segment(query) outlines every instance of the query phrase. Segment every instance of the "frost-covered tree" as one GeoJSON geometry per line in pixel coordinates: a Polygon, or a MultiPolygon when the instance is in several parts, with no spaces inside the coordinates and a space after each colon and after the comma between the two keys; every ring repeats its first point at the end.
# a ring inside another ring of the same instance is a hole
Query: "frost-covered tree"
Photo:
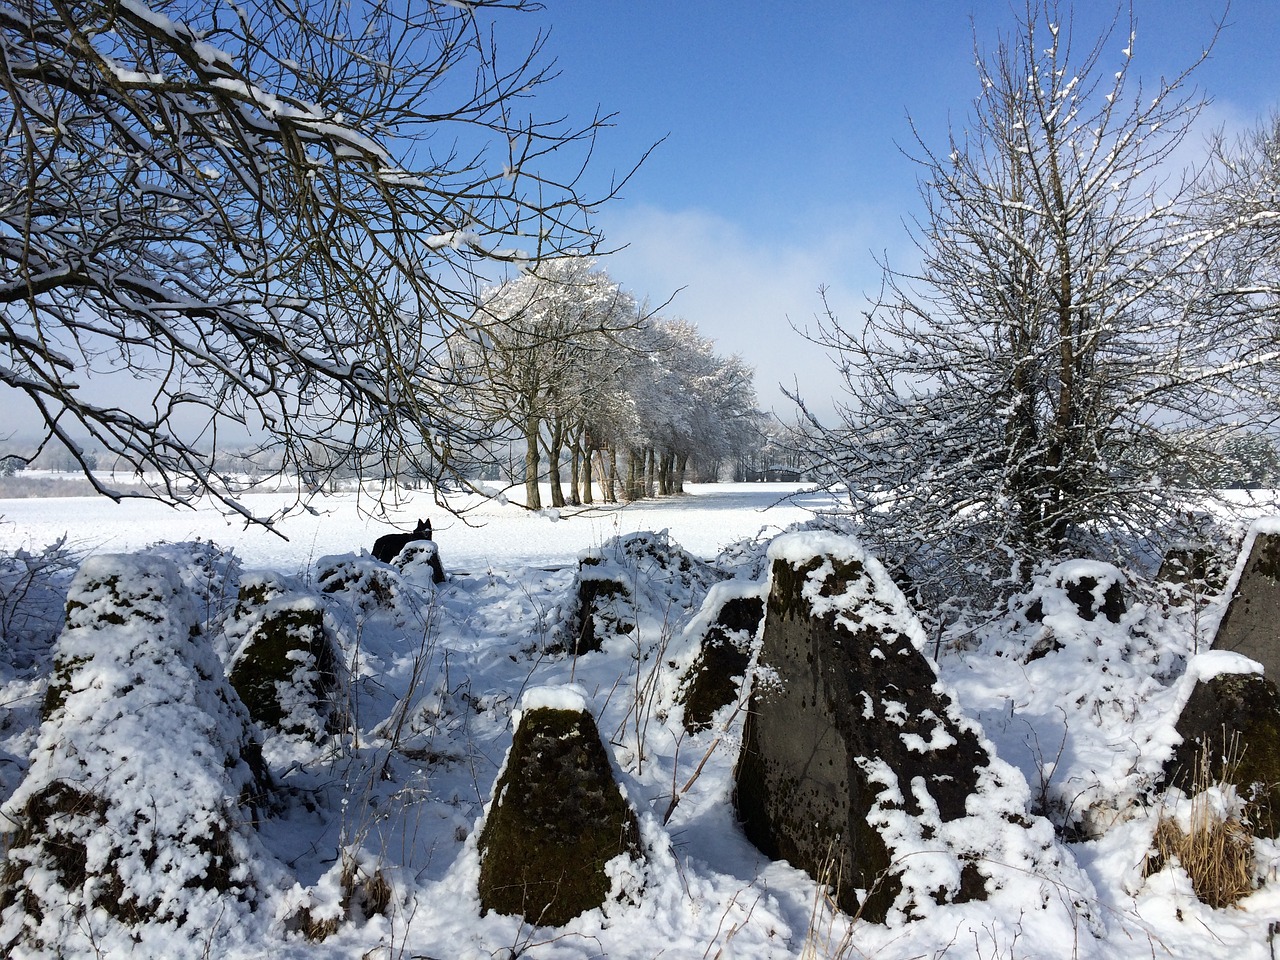
{"type": "Polygon", "coordinates": [[[1258,365],[1271,399],[1267,409],[1273,424],[1280,416],[1280,408],[1274,400],[1280,390],[1276,377],[1280,367],[1280,283],[1280,113],[1274,113],[1256,128],[1230,142],[1221,133],[1214,139],[1213,162],[1206,177],[1198,209],[1203,229],[1210,242],[1202,274],[1196,278],[1202,286],[1191,295],[1200,297],[1204,312],[1219,319],[1228,327],[1231,337],[1250,344],[1257,354],[1271,362],[1258,365]]]}
{"type": "Polygon", "coordinates": [[[1030,0],[1018,31],[978,61],[979,92],[969,119],[938,150],[917,137],[924,213],[911,230],[920,265],[909,272],[886,267],[881,295],[858,326],[827,313],[816,336],[838,357],[848,390],[833,428],[809,417],[816,457],[832,483],[845,484],[869,538],[919,583],[977,591],[1041,558],[1102,550],[1129,534],[1144,535],[1183,504],[1175,467],[1231,415],[1238,396],[1252,387],[1251,357],[1238,343],[1221,340],[1203,312],[1184,298],[1186,276],[1204,251],[1204,237],[1186,225],[1183,181],[1164,170],[1200,107],[1185,73],[1147,88],[1130,73],[1136,34],[1130,17],[1092,41],[1079,37],[1053,0],[1030,0]]]}
{"type": "Polygon", "coordinates": [[[720,461],[737,453],[745,443],[753,442],[757,416],[754,371],[738,356],[723,357],[715,353],[715,342],[701,335],[693,324],[677,319],[655,320],[647,334],[647,363],[635,367],[635,376],[644,380],[633,384],[638,433],[633,442],[632,461],[643,462],[644,488],[652,487],[660,494],[680,494],[691,465],[696,473],[714,478],[720,461]]]}
{"type": "Polygon", "coordinates": [[[542,504],[539,483],[543,452],[547,458],[553,507],[566,505],[559,475],[561,456],[581,430],[595,397],[628,362],[625,334],[640,323],[635,300],[618,286],[592,257],[571,255],[542,262],[537,268],[488,290],[470,326],[449,341],[452,371],[474,419],[500,435],[503,431],[523,444],[525,452],[524,475],[527,507],[540,510],[542,504]]]}
{"type": "Polygon", "coordinates": [[[283,450],[286,469],[323,471],[326,464],[355,465],[364,474],[416,462],[429,477],[449,474],[452,386],[436,369],[439,342],[472,314],[478,278],[499,262],[536,258],[593,241],[578,180],[600,117],[578,127],[529,117],[525,103],[548,77],[541,41],[508,60],[493,40],[500,8],[521,9],[525,0],[238,0],[0,0],[0,376],[11,428],[24,426],[40,434],[30,457],[50,442],[68,447],[100,492],[116,497],[139,495],[93,475],[80,450],[102,447],[151,481],[147,495],[184,503],[207,491],[246,514],[223,487],[212,448],[254,435],[283,450]]]}

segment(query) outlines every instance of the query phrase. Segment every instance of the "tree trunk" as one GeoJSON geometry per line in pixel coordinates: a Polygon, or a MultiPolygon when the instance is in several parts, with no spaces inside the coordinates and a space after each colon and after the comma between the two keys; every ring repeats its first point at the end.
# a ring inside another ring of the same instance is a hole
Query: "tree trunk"
{"type": "Polygon", "coordinates": [[[585,444],[582,450],[582,472],[581,476],[582,488],[582,503],[589,505],[594,503],[592,457],[593,451],[585,444]]]}
{"type": "Polygon", "coordinates": [[[581,471],[582,433],[579,429],[573,432],[570,448],[570,482],[569,501],[571,505],[578,506],[582,504],[583,500],[580,494],[581,471]]]}
{"type": "Polygon", "coordinates": [[[561,484],[561,468],[560,461],[563,450],[564,432],[562,424],[557,420],[551,431],[550,441],[548,445],[548,470],[550,486],[551,505],[555,508],[565,507],[565,500],[561,484]]]}
{"type": "Polygon", "coordinates": [[[540,462],[539,451],[539,433],[540,421],[536,415],[529,415],[525,420],[524,430],[526,446],[525,461],[526,506],[532,510],[542,509],[540,493],[538,482],[540,462]]]}
{"type": "Polygon", "coordinates": [[[677,494],[685,494],[684,486],[689,457],[687,453],[681,455],[677,458],[674,481],[674,488],[673,492],[677,494]]]}
{"type": "Polygon", "coordinates": [[[624,496],[629,501],[635,501],[644,498],[644,464],[645,460],[643,452],[629,447],[628,454],[627,476],[625,485],[624,496]]]}
{"type": "Polygon", "coordinates": [[[605,479],[605,501],[609,503],[617,503],[618,470],[616,445],[609,445],[609,461],[607,471],[603,458],[603,452],[601,452],[599,465],[601,474],[605,479]]]}

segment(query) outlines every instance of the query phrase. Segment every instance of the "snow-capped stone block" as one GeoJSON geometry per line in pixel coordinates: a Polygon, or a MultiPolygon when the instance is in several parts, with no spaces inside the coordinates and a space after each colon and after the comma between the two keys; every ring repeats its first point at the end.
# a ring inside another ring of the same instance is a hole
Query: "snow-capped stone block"
{"type": "Polygon", "coordinates": [[[586,911],[603,906],[613,890],[617,859],[641,860],[638,819],[614,779],[611,765],[581,688],[570,687],[560,692],[540,688],[525,698],[512,744],[479,835],[479,895],[483,911],[520,916],[539,926],[563,926],[586,911]]]}
{"type": "MultiPolygon", "coordinates": [[[[1020,772],[998,759],[977,724],[963,715],[924,654],[924,631],[882,565],[850,537],[810,533],[779,537],[770,548],[771,581],[760,652],[736,776],[735,803],[747,835],[759,849],[830,883],[843,910],[869,921],[898,923],[950,905],[998,894],[1042,905],[1062,880],[1063,854],[1047,821],[1026,815],[1029,790],[1020,772]]],[[[1079,872],[1065,857],[1073,878],[1079,872]]]]}
{"type": "Polygon", "coordinates": [[[634,599],[625,581],[598,558],[588,557],[580,560],[580,567],[575,582],[576,609],[567,631],[572,653],[576,655],[601,651],[606,636],[631,634],[635,629],[634,599]]]}
{"type": "Polygon", "coordinates": [[[316,581],[323,593],[340,596],[361,612],[368,614],[396,610],[403,592],[402,579],[397,570],[371,558],[351,555],[321,557],[317,565],[316,581]]]}
{"type": "Polygon", "coordinates": [[[210,642],[198,629],[176,565],[159,557],[102,555],[85,560],[68,592],[66,623],[58,642],[39,738],[26,778],[4,807],[0,819],[11,832],[0,900],[0,945],[54,946],[71,954],[103,917],[130,927],[154,922],[198,927],[236,914],[231,904],[253,904],[261,888],[254,869],[257,848],[250,826],[269,786],[259,747],[250,739],[248,715],[227,682],[210,642]]]}
{"type": "Polygon", "coordinates": [[[1217,594],[1225,586],[1231,567],[1211,544],[1199,542],[1182,542],[1171,545],[1165,552],[1156,576],[1158,582],[1173,588],[1195,587],[1198,594],[1217,594]]]}
{"type": "Polygon", "coordinates": [[[700,640],[697,654],[681,682],[680,699],[684,706],[683,723],[686,732],[693,733],[708,728],[716,711],[727,705],[738,701],[756,637],[764,614],[764,600],[758,585],[739,581],[716,585],[708,595],[704,605],[705,618],[700,616],[697,622],[706,624],[700,640]]]}
{"type": "Polygon", "coordinates": [[[1039,578],[1033,591],[1035,595],[1028,610],[1028,620],[1039,622],[1053,616],[1068,615],[1092,622],[1100,615],[1112,623],[1119,623],[1127,608],[1124,597],[1124,575],[1118,568],[1105,562],[1085,560],[1069,560],[1057,565],[1043,578],[1039,578]]]}
{"type": "Polygon", "coordinates": [[[563,647],[576,654],[600,651],[612,637],[632,635],[636,628],[638,610],[645,607],[669,607],[673,604],[701,603],[709,588],[726,577],[712,566],[690,554],[670,539],[665,531],[628,534],[609,541],[597,549],[585,552],[579,557],[579,570],[573,585],[572,612],[560,629],[563,647]]]}
{"type": "Polygon", "coordinates": [[[1206,780],[1234,785],[1245,804],[1245,814],[1257,835],[1274,838],[1280,835],[1280,692],[1255,661],[1223,651],[1210,651],[1193,658],[1181,683],[1190,689],[1174,730],[1182,738],[1164,767],[1165,783],[1191,794],[1206,780]]]}
{"type": "Polygon", "coordinates": [[[400,551],[391,563],[400,570],[405,579],[419,585],[430,583],[434,585],[443,584],[447,579],[440,556],[438,544],[433,539],[410,541],[400,551]]]}
{"type": "Polygon", "coordinates": [[[231,659],[228,678],[256,722],[269,729],[320,740],[333,725],[335,714],[333,702],[340,659],[335,642],[326,628],[320,598],[293,585],[273,572],[242,576],[234,623],[228,624],[227,635],[241,637],[231,659]]]}
{"type": "Polygon", "coordinates": [[[1255,523],[1244,543],[1239,561],[1227,588],[1231,599],[1216,631],[1212,649],[1239,653],[1262,664],[1266,676],[1280,683],[1280,518],[1269,518],[1255,523]]]}

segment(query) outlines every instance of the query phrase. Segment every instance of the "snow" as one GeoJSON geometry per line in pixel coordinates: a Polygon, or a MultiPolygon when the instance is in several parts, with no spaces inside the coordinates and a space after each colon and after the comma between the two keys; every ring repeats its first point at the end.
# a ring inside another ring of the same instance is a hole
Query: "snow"
{"type": "Polygon", "coordinates": [[[589,697],[585,688],[579,683],[556,686],[538,686],[527,689],[521,697],[519,710],[513,716],[513,726],[519,726],[519,712],[541,709],[561,710],[579,713],[588,712],[589,697]]]}
{"type": "Polygon", "coordinates": [[[1220,651],[1212,650],[1198,654],[1188,662],[1185,677],[1193,686],[1195,682],[1206,681],[1225,674],[1263,674],[1263,668],[1261,664],[1240,654],[1229,651],[1220,651]]]}
{"type": "MultiPolygon", "coordinates": [[[[771,560],[827,556],[866,564],[881,604],[858,596],[813,599],[868,622],[884,618],[932,658],[936,641],[899,610],[901,594],[853,538],[789,528],[835,505],[820,494],[773,507],[794,485],[695,485],[690,496],[614,508],[560,509],[558,521],[508,504],[453,497],[465,519],[448,518],[422,492],[382,520],[360,515],[369,499],[341,493],[281,525],[286,540],[215,514],[99,499],[0,500],[0,586],[8,597],[23,570],[43,569],[29,594],[36,615],[0,623],[0,792],[10,844],[15,812],[41,781],[91,776],[125,799],[112,815],[131,887],[173,905],[172,919],[122,931],[99,912],[44,917],[64,956],[351,958],[400,956],[474,958],[1159,957],[1271,960],[1270,924],[1280,917],[1280,846],[1257,844],[1261,888],[1229,911],[1203,907],[1176,865],[1144,879],[1142,867],[1158,815],[1183,803],[1152,788],[1177,739],[1172,726],[1195,678],[1257,669],[1250,660],[1205,649],[1204,628],[1224,603],[1163,602],[1130,571],[1075,566],[1067,571],[1134,589],[1120,624],[1045,608],[1044,622],[1030,623],[1022,606],[992,624],[960,624],[939,644],[938,679],[999,759],[986,776],[991,806],[1026,806],[1034,826],[1012,833],[987,822],[980,795],[964,819],[932,825],[942,843],[1006,865],[987,901],[929,906],[922,918],[875,925],[839,914],[811,877],[756,852],[735,823],[731,795],[743,713],[726,707],[710,730],[686,735],[676,694],[702,631],[727,596],[761,595],[771,560]],[[556,930],[479,910],[476,834],[521,711],[543,707],[590,710],[640,822],[644,864],[613,863],[614,889],[627,895],[556,930]],[[172,873],[144,870],[141,838],[210,822],[201,797],[229,789],[224,756],[195,742],[200,729],[232,742],[245,718],[194,677],[219,674],[253,621],[235,612],[239,587],[268,586],[272,605],[320,610],[342,654],[346,733],[265,735],[263,754],[287,798],[234,835],[244,867],[240,900],[183,885],[193,864],[178,839],[158,847],[172,873]],[[610,636],[600,652],[575,656],[556,647],[582,558],[625,578],[636,627],[610,636]],[[365,556],[376,537],[431,515],[448,582],[438,585],[365,556]],[[59,658],[86,665],[63,705],[75,723],[39,724],[57,634],[59,658]],[[630,546],[641,542],[711,561],[734,578],[713,584],[630,546]],[[91,626],[112,601],[102,584],[113,576],[147,617],[107,629],[91,626]],[[44,547],[64,534],[84,563],[39,565],[44,547]],[[337,924],[324,940],[304,936],[302,917],[337,924]],[[80,603],[64,631],[57,608],[68,592],[80,603]]],[[[894,808],[892,790],[927,793],[887,778],[875,813],[909,864],[907,882],[919,891],[954,882],[954,859],[894,808]]],[[[284,495],[246,494],[251,509],[270,512],[284,495]]],[[[1038,588],[1045,597],[1065,573],[1060,568],[1038,588]]],[[[911,749],[936,750],[946,744],[917,737],[911,749]]]]}

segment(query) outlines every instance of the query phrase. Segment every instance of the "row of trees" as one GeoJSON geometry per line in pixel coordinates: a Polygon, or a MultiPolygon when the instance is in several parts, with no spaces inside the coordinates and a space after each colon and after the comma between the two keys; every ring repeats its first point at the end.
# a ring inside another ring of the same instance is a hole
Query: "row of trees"
{"type": "Polygon", "coordinates": [[[597,482],[606,500],[682,492],[686,476],[715,478],[721,461],[758,442],[764,419],[757,409],[751,369],[736,356],[720,357],[690,323],[651,315],[588,256],[567,256],[548,260],[487,292],[472,324],[448,339],[450,365],[476,434],[489,437],[487,450],[513,441],[523,446],[526,502],[531,509],[542,507],[539,479],[549,479],[551,507],[593,502],[597,482]],[[569,472],[567,496],[561,469],[566,460],[569,472]]]}
{"type": "Polygon", "coordinates": [[[182,504],[209,493],[256,521],[231,494],[218,466],[220,449],[260,436],[286,469],[317,476],[354,466],[363,475],[411,473],[446,481],[456,462],[450,452],[472,442],[440,345],[472,319],[479,289],[505,264],[524,263],[596,243],[588,213],[626,179],[616,177],[592,196],[583,186],[584,163],[607,116],[576,125],[534,116],[535,94],[554,72],[540,38],[512,56],[495,43],[503,19],[536,4],[518,0],[131,0],[0,0],[0,369],[8,427],[39,434],[22,457],[31,461],[47,446],[66,447],[101,493],[118,498],[140,494],[93,473],[84,450],[105,449],[152,483],[143,494],[182,504]]]}
{"type": "Polygon", "coordinates": [[[916,143],[924,214],[910,228],[919,263],[907,271],[885,263],[882,293],[857,324],[825,313],[814,336],[838,356],[848,390],[834,425],[808,415],[810,450],[828,482],[847,489],[868,538],[934,599],[983,596],[992,584],[1016,584],[1038,562],[1067,554],[1106,555],[1164,533],[1221,475],[1215,467],[1243,424],[1264,431],[1275,417],[1280,297],[1280,126],[1273,125],[1235,145],[1218,138],[1214,163],[1194,177],[1169,168],[1203,106],[1188,85],[1190,72],[1145,88],[1130,74],[1136,31],[1131,16],[1096,41],[1074,36],[1069,11],[1051,0],[1029,0],[1018,32],[978,59],[978,95],[971,114],[944,144],[916,143]]]}
{"type": "Polygon", "coordinates": [[[566,254],[598,242],[587,215],[626,180],[616,178],[595,197],[582,192],[583,162],[607,116],[577,126],[534,119],[524,108],[552,74],[540,38],[511,58],[494,41],[502,18],[537,5],[520,0],[456,3],[431,0],[246,0],[238,1],[0,0],[0,236],[0,377],[15,424],[41,433],[18,459],[38,463],[47,449],[65,450],[101,493],[189,502],[208,492],[255,521],[231,491],[241,463],[272,463],[318,490],[347,475],[411,478],[437,487],[459,481],[522,441],[531,507],[539,506],[538,476],[550,476],[553,504],[592,501],[594,474],[608,498],[677,491],[689,470],[711,472],[759,426],[749,370],[736,358],[722,359],[688,324],[648,317],[590,259],[566,254]],[[94,468],[94,449],[151,486],[117,485],[94,468]],[[488,278],[514,267],[525,273],[487,293],[488,278]],[[560,474],[562,458],[571,466],[567,499],[560,474]]]}

